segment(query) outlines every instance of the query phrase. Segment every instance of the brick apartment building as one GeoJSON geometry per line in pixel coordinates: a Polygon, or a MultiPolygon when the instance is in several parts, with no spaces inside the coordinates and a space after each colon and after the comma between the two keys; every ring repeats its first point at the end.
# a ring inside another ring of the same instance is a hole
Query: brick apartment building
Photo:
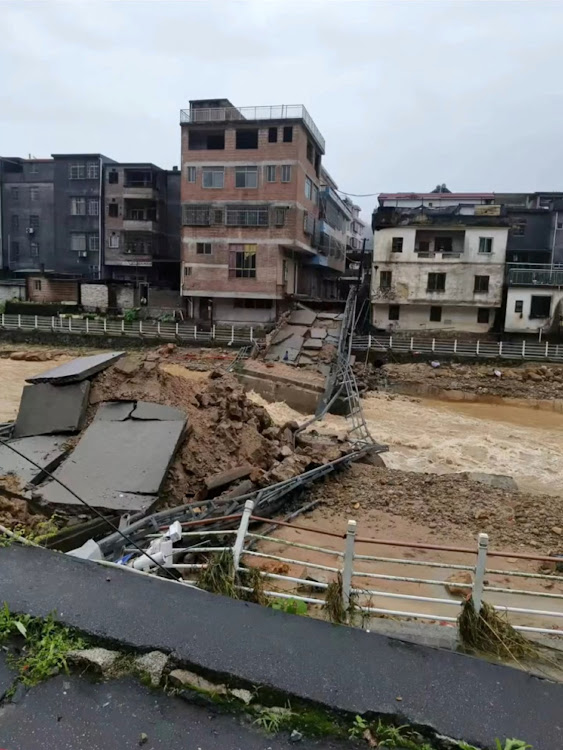
{"type": "Polygon", "coordinates": [[[324,139],[305,108],[301,105],[236,108],[226,99],[191,101],[189,109],[181,111],[182,294],[187,300],[188,315],[205,322],[264,323],[274,320],[292,300],[323,300],[335,296],[334,282],[345,261],[319,246],[319,192],[324,139]]]}

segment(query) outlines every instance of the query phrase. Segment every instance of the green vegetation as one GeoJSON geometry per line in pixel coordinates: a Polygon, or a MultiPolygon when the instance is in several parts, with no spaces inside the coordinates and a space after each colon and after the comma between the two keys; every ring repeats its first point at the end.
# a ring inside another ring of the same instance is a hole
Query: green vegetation
{"type": "Polygon", "coordinates": [[[307,615],[307,603],[298,599],[275,599],[271,601],[269,605],[272,609],[285,612],[290,614],[303,615],[307,615]]]}
{"type": "Polygon", "coordinates": [[[506,739],[504,744],[504,746],[498,738],[496,741],[496,750],[532,750],[532,746],[521,740],[513,739],[506,739]]]}
{"type": "Polygon", "coordinates": [[[254,721],[255,724],[265,731],[272,734],[279,732],[289,721],[291,714],[283,712],[277,711],[271,708],[262,708],[259,712],[257,717],[254,721]]]}
{"type": "MultiPolygon", "coordinates": [[[[508,657],[516,661],[520,658],[533,657],[537,656],[537,651],[532,642],[512,627],[506,618],[501,615],[489,604],[483,602],[478,613],[475,608],[471,597],[464,604],[458,619],[459,635],[462,644],[468,648],[503,658],[508,657]]],[[[507,750],[513,750],[509,746],[507,750]]]]}
{"type": "Polygon", "coordinates": [[[9,656],[10,664],[18,671],[18,679],[27,686],[33,686],[62,670],[68,672],[66,657],[69,651],[85,648],[85,640],[74,631],[57,623],[51,615],[45,619],[35,618],[28,615],[13,616],[5,602],[0,612],[0,643],[11,638],[24,638],[24,644],[18,656],[9,656]]]}
{"type": "Polygon", "coordinates": [[[19,540],[9,534],[0,533],[0,547],[7,547],[17,541],[24,540],[32,544],[40,545],[51,537],[56,535],[59,531],[57,524],[57,517],[55,513],[54,515],[41,521],[32,528],[30,528],[20,524],[11,529],[12,533],[18,535],[21,539],[19,540]]]}

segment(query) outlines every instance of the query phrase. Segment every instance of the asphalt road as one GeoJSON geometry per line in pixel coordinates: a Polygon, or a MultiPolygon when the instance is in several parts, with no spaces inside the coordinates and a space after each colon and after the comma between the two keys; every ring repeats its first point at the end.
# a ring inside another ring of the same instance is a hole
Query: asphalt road
{"type": "Polygon", "coordinates": [[[304,750],[351,750],[350,742],[301,740],[298,745],[290,742],[287,733],[274,736],[265,734],[249,722],[245,723],[238,717],[217,713],[207,708],[188,703],[181,698],[171,697],[145,687],[129,678],[102,683],[94,683],[75,675],[60,675],[33,688],[13,704],[0,705],[0,747],[7,750],[149,750],[279,750],[294,747],[304,750]]]}
{"type": "Polygon", "coordinates": [[[243,686],[261,685],[336,709],[356,713],[376,712],[409,723],[431,727],[438,733],[484,747],[494,747],[495,738],[517,737],[531,743],[535,750],[555,750],[563,747],[563,686],[511,669],[457,653],[404,642],[394,638],[275,611],[268,608],[216,596],[174,583],[99,565],[41,549],[14,545],[0,549],[0,600],[5,600],[13,611],[43,616],[53,612],[58,620],[101,638],[118,641],[140,650],[159,650],[172,654],[177,661],[221,680],[230,678],[243,686]]]}

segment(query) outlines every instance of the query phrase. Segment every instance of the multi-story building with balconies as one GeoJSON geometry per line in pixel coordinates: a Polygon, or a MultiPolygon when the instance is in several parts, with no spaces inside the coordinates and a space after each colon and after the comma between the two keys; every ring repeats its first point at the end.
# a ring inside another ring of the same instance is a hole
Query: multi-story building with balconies
{"type": "Polygon", "coordinates": [[[177,287],[179,283],[180,173],[177,169],[168,171],[149,163],[115,163],[106,166],[104,171],[105,197],[104,253],[107,278],[125,280],[149,282],[177,287]]]}
{"type": "Polygon", "coordinates": [[[449,330],[483,333],[492,327],[502,304],[504,274],[509,220],[494,203],[494,194],[429,193],[425,194],[380,194],[378,207],[373,213],[374,251],[372,281],[372,322],[375,327],[386,331],[449,330]]]}
{"type": "Polygon", "coordinates": [[[312,300],[330,298],[334,293],[333,280],[344,266],[344,254],[339,255],[336,245],[320,244],[319,219],[319,193],[322,156],[325,150],[324,139],[304,106],[236,107],[225,99],[191,101],[189,109],[181,111],[182,166],[181,185],[182,215],[182,290],[191,317],[205,322],[262,323],[273,321],[292,299],[312,300]]]}

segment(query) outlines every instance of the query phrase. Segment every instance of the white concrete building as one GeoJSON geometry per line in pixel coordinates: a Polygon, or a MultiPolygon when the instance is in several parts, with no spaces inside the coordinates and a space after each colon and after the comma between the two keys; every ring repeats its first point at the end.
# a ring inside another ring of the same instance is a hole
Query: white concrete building
{"type": "Polygon", "coordinates": [[[384,194],[378,197],[380,205],[373,215],[374,245],[372,284],[372,323],[376,328],[387,331],[461,331],[484,333],[490,329],[501,306],[508,230],[508,220],[500,215],[500,207],[493,204],[493,194],[450,194],[384,194]]]}
{"type": "Polygon", "coordinates": [[[517,333],[559,334],[563,333],[563,265],[519,265],[509,269],[507,277],[507,296],[504,328],[506,332],[517,333]]]}

